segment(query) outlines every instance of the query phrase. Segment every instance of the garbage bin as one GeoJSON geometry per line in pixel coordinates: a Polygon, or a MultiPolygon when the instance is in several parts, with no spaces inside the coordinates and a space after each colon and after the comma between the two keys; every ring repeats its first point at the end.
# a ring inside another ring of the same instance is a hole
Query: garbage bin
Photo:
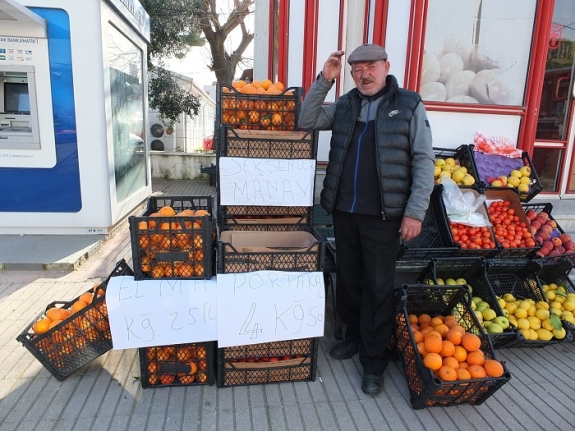
{"type": "Polygon", "coordinates": [[[212,150],[213,146],[213,135],[212,135],[205,137],[203,140],[203,148],[205,151],[209,151],[212,150]]]}

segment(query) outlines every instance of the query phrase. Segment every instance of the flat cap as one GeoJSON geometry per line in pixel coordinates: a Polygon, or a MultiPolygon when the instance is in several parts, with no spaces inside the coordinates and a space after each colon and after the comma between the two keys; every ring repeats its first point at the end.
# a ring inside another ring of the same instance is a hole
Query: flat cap
{"type": "Polygon", "coordinates": [[[386,50],[382,46],[375,44],[365,44],[356,48],[349,56],[347,60],[350,65],[357,62],[371,62],[381,60],[387,60],[388,58],[386,50]]]}

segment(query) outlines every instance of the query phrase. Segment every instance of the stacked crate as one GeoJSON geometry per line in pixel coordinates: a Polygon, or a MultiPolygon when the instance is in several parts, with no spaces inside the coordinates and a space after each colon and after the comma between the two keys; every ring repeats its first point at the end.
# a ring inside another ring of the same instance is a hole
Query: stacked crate
{"type": "MultiPolygon", "coordinates": [[[[230,205],[227,200],[222,201],[222,179],[229,175],[224,158],[236,158],[253,163],[271,161],[285,164],[315,161],[317,149],[317,132],[310,133],[296,130],[303,88],[289,88],[280,95],[242,94],[230,86],[220,85],[217,91],[217,176],[218,218],[217,270],[219,274],[246,273],[263,270],[292,271],[321,271],[323,266],[324,244],[322,238],[313,228],[313,205],[292,206],[262,205],[262,196],[247,204],[230,205]]],[[[217,382],[219,387],[278,382],[316,380],[318,338],[306,338],[218,348],[217,356],[217,382]]]]}
{"type": "MultiPolygon", "coordinates": [[[[148,199],[147,208],[141,216],[133,216],[129,217],[134,278],[144,284],[151,280],[200,280],[212,278],[215,274],[215,228],[213,202],[212,196],[153,196],[148,199]]],[[[139,348],[139,353],[142,388],[215,384],[215,341],[139,348]]]]}

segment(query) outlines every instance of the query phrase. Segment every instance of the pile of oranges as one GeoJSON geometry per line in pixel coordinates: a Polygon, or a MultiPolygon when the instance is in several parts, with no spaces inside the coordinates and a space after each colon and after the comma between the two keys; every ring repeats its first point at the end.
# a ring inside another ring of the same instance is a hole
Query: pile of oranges
{"type": "Polygon", "coordinates": [[[152,278],[186,278],[194,276],[201,277],[205,272],[202,228],[203,224],[202,218],[211,215],[207,210],[199,210],[185,209],[177,213],[171,206],[163,206],[158,211],[151,214],[144,220],[138,222],[138,240],[141,256],[141,270],[152,278]],[[171,262],[159,261],[155,258],[157,253],[175,251],[187,254],[188,259],[171,262]],[[157,217],[165,217],[158,221],[157,217]],[[169,216],[170,220],[164,219],[169,216]]]}
{"type": "Polygon", "coordinates": [[[32,327],[34,334],[38,335],[46,333],[49,330],[75,314],[86,307],[91,304],[94,298],[104,295],[104,290],[99,287],[99,283],[94,286],[93,291],[89,291],[84,293],[68,308],[52,307],[47,310],[44,317],[40,318],[32,327]]]}
{"type": "Polygon", "coordinates": [[[208,379],[207,369],[208,365],[207,360],[208,360],[206,347],[200,344],[190,344],[188,345],[182,345],[158,347],[150,347],[145,349],[145,359],[147,363],[148,379],[147,384],[154,385],[189,384],[194,382],[201,383],[206,383],[208,379]],[[165,364],[168,371],[163,369],[165,364]],[[174,372],[174,368],[179,369],[174,372]]]}
{"type": "Polygon", "coordinates": [[[221,103],[222,112],[221,122],[243,130],[295,130],[296,118],[296,97],[292,91],[284,91],[284,85],[280,82],[273,83],[268,79],[248,83],[240,80],[232,83],[232,88],[222,86],[221,103]]]}
{"type": "Polygon", "coordinates": [[[408,316],[415,343],[422,358],[424,366],[432,370],[435,376],[445,382],[449,382],[501,377],[504,373],[504,367],[500,362],[494,359],[486,358],[484,353],[481,349],[481,338],[477,335],[467,331],[459,324],[455,316],[451,315],[445,316],[431,316],[425,313],[418,315],[412,314],[408,316]]]}

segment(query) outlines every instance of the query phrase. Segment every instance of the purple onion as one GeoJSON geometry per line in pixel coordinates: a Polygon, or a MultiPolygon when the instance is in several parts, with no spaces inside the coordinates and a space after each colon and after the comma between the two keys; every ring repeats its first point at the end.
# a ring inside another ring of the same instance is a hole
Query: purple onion
{"type": "Polygon", "coordinates": [[[561,233],[556,229],[552,229],[554,230],[550,233],[550,238],[554,238],[559,237],[561,233]]]}

